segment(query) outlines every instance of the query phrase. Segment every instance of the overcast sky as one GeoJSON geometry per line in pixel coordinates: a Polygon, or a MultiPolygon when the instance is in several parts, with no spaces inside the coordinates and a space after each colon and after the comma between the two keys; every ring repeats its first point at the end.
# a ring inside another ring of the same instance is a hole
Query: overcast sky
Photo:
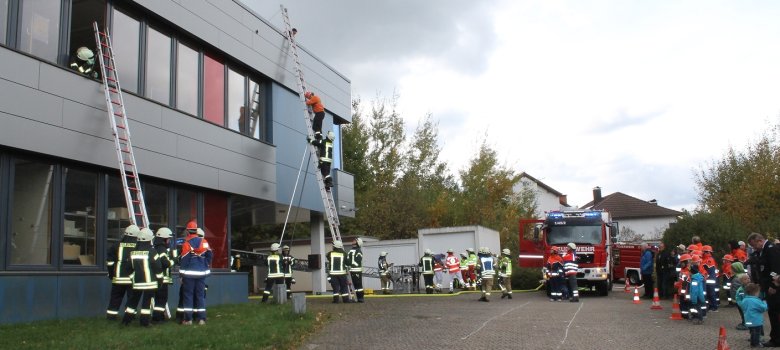
{"type": "MultiPolygon", "coordinates": [[[[658,199],[658,204],[675,210],[696,208],[695,172],[714,160],[720,159],[730,146],[741,150],[780,118],[780,1],[757,1],[638,1],[614,0],[530,1],[398,0],[388,1],[332,0],[285,0],[298,42],[351,80],[353,95],[366,101],[399,93],[399,110],[410,134],[428,112],[438,124],[442,157],[457,174],[475,154],[484,138],[508,167],[526,172],[568,196],[570,204],[581,205],[592,199],[592,187],[601,186],[603,195],[620,192],[645,200],[658,199]]],[[[284,27],[278,2],[263,0],[242,0],[278,28],[284,27]]]]}

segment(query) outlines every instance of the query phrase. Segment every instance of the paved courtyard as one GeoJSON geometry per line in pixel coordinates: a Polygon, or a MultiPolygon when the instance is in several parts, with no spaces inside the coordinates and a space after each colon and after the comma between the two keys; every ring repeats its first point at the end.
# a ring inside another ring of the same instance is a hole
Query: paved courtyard
{"type": "Polygon", "coordinates": [[[500,293],[493,293],[490,303],[478,302],[479,294],[465,293],[458,295],[369,297],[364,304],[332,304],[330,298],[311,298],[307,300],[309,310],[326,312],[333,315],[329,323],[303,345],[303,349],[565,349],[716,349],[720,325],[726,326],[728,343],[732,349],[749,349],[748,332],[734,330],[740,316],[735,308],[723,308],[718,312],[709,314],[703,325],[696,326],[687,321],[670,321],[671,301],[662,299],[663,310],[650,310],[651,301],[644,300],[638,305],[632,303],[632,294],[617,289],[607,297],[584,294],[580,303],[550,302],[542,292],[516,293],[513,300],[500,299],[500,293]]]}

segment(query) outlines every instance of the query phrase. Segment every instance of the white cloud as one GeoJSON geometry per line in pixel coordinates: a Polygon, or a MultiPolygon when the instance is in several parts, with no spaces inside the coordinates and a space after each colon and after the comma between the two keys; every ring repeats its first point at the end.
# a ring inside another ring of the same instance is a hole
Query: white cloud
{"type": "MultiPolygon", "coordinates": [[[[286,1],[303,45],[351,78],[354,93],[368,101],[379,92],[388,97],[395,89],[400,96],[398,107],[410,130],[429,111],[439,123],[442,155],[456,174],[474,154],[483,135],[509,166],[527,172],[569,196],[570,203],[583,204],[591,199],[591,188],[601,186],[606,194],[618,191],[643,199],[657,199],[662,206],[693,209],[696,199],[693,171],[709,160],[719,158],[729,146],[741,148],[780,116],[780,49],[775,42],[780,33],[780,3],[769,1],[739,2],[705,1],[503,1],[499,2],[447,1],[354,2],[356,1],[286,1]]],[[[262,15],[281,25],[278,6],[246,0],[262,15]]]]}

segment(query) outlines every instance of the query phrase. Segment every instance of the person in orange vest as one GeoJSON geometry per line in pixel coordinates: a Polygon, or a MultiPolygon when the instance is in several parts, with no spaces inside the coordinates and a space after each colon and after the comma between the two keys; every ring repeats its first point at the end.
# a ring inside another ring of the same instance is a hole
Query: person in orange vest
{"type": "MultiPolygon", "coordinates": [[[[195,219],[189,221],[186,225],[185,230],[181,233],[184,237],[176,239],[175,249],[180,260],[182,254],[184,242],[190,235],[197,235],[198,225],[195,219]]],[[[178,303],[176,311],[176,319],[177,323],[184,323],[184,293],[183,276],[180,272],[180,283],[178,303]]]]}
{"type": "Polygon", "coordinates": [[[691,239],[691,244],[697,247],[696,251],[697,250],[701,251],[703,248],[703,243],[701,242],[701,238],[698,236],[693,236],[691,239]]]}
{"type": "Polygon", "coordinates": [[[725,254],[722,259],[722,269],[721,273],[722,277],[722,287],[725,291],[727,295],[728,304],[727,306],[731,307],[735,305],[733,300],[731,296],[732,282],[734,275],[732,269],[732,264],[734,260],[733,256],[730,254],[725,254]]]}
{"type": "Polygon", "coordinates": [[[570,293],[569,298],[569,302],[579,302],[579,298],[577,280],[578,265],[576,255],[576,244],[572,242],[567,244],[567,251],[562,257],[566,282],[570,293]]]}
{"type": "Polygon", "coordinates": [[[454,293],[453,284],[456,279],[458,279],[462,287],[464,282],[461,276],[460,271],[460,262],[458,258],[454,254],[452,249],[448,249],[447,254],[448,254],[445,260],[445,266],[448,272],[449,286],[449,293],[454,293]]]}
{"type": "Polygon", "coordinates": [[[196,228],[196,234],[189,234],[182,247],[181,262],[179,271],[183,279],[182,284],[184,300],[183,304],[184,314],[183,325],[192,325],[193,321],[200,325],[206,325],[206,316],[205,293],[206,287],[205,280],[210,274],[210,270],[213,254],[209,244],[205,237],[205,233],[202,229],[196,228]]]}
{"type": "Polygon", "coordinates": [[[743,263],[743,264],[747,261],[748,257],[746,252],[741,247],[737,241],[733,240],[728,243],[731,250],[730,253],[734,260],[732,261],[739,261],[743,263]]]}
{"type": "Polygon", "coordinates": [[[703,269],[705,272],[703,275],[706,281],[706,297],[709,311],[717,312],[719,305],[719,300],[720,289],[718,283],[718,276],[719,272],[717,264],[712,255],[713,248],[709,245],[704,245],[702,251],[703,251],[702,262],[703,269]]]}
{"type": "Polygon", "coordinates": [[[563,261],[556,247],[551,248],[549,256],[546,263],[546,268],[550,292],[550,301],[562,301],[563,294],[562,291],[564,281],[563,272],[563,261]]]}
{"type": "Polygon", "coordinates": [[[678,275],[678,279],[675,283],[675,288],[677,288],[679,297],[680,310],[683,318],[688,319],[690,318],[691,297],[689,291],[691,274],[689,265],[692,258],[691,255],[686,253],[681,255],[679,263],[680,265],[680,271],[678,275]]]}
{"type": "Polygon", "coordinates": [[[305,93],[306,105],[310,107],[314,113],[313,127],[314,135],[316,139],[320,139],[322,136],[321,132],[322,128],[322,123],[324,119],[325,115],[325,110],[323,105],[319,96],[316,96],[312,91],[308,91],[305,93]]]}

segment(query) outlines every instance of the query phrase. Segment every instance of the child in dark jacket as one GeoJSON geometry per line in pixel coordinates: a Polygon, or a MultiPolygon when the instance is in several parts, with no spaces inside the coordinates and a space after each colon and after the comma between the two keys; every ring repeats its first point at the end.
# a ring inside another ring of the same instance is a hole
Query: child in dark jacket
{"type": "Polygon", "coordinates": [[[750,332],[750,341],[751,347],[761,347],[761,336],[763,333],[763,315],[767,310],[767,306],[766,302],[758,298],[760,287],[754,283],[750,283],[745,288],[746,295],[740,304],[740,306],[744,311],[745,323],[750,332]]]}

